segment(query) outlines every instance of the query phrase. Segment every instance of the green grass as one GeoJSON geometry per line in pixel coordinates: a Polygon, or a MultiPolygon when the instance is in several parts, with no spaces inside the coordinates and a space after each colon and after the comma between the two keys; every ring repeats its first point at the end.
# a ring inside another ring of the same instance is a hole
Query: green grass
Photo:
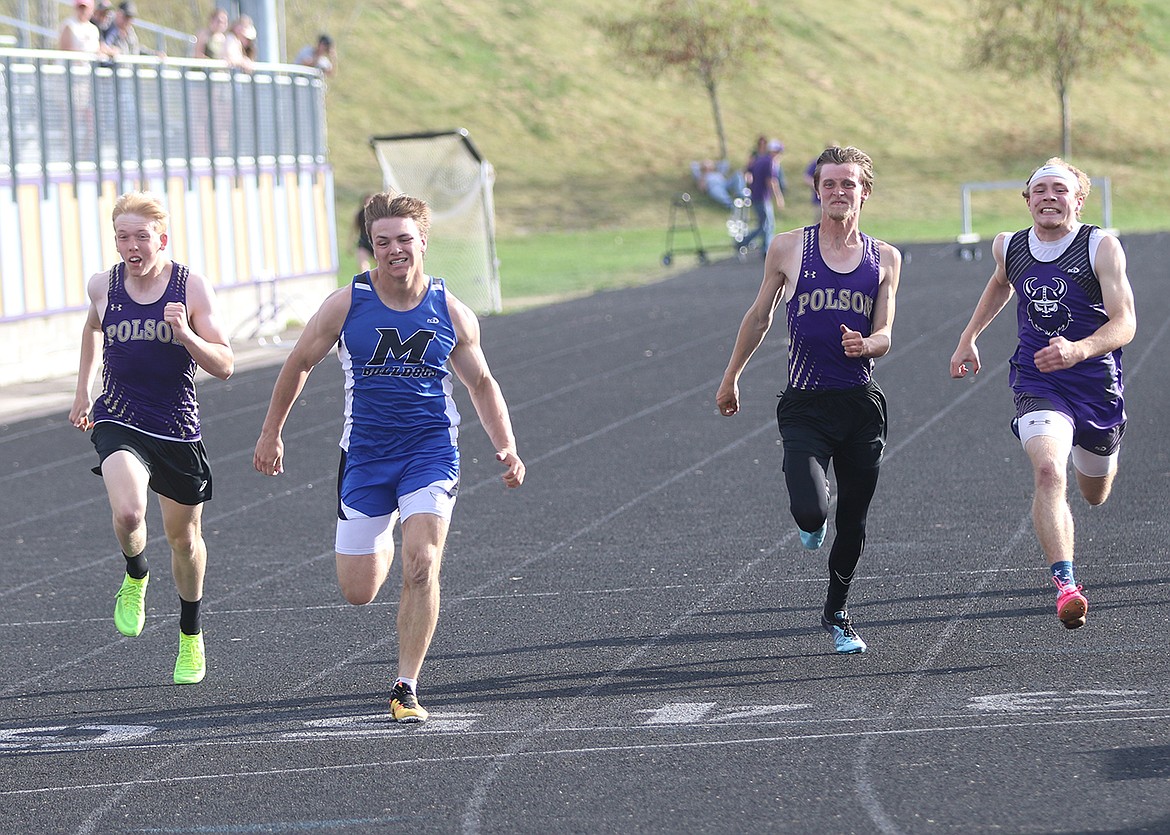
{"type": "MultiPolygon", "coordinates": [[[[667,251],[666,227],[654,230],[620,230],[573,232],[551,232],[497,237],[497,253],[500,263],[501,291],[505,312],[609,289],[661,280],[698,264],[697,248],[689,226],[680,227],[674,237],[672,265],[663,265],[663,257],[667,251]]],[[[713,225],[701,226],[698,230],[700,242],[710,260],[732,257],[731,242],[724,227],[713,225]]],[[[356,270],[355,255],[342,249],[339,285],[345,283],[356,270]]],[[[428,269],[441,275],[441,268],[428,263],[428,269]]]]}

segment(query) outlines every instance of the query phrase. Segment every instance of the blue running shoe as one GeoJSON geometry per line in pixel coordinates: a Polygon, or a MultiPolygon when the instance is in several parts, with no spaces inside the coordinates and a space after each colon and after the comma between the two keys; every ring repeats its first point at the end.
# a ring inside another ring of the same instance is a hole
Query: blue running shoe
{"type": "Polygon", "coordinates": [[[822,614],[821,622],[822,628],[832,636],[834,640],[836,652],[842,654],[856,654],[866,652],[867,646],[854,629],[851,619],[843,610],[834,613],[832,619],[827,618],[822,614]]]}
{"type": "Polygon", "coordinates": [[[818,531],[810,533],[798,528],[802,545],[809,550],[816,550],[821,547],[825,539],[827,531],[827,520],[818,531]]]}

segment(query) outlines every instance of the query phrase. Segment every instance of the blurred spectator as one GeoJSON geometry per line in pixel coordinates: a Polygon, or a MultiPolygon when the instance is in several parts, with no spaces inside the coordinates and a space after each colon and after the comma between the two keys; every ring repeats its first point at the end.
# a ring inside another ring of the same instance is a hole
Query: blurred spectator
{"type": "Polygon", "coordinates": [[[809,188],[811,193],[811,201],[813,209],[813,222],[819,223],[821,216],[821,202],[819,194],[816,189],[814,177],[818,159],[814,158],[807,166],[804,173],[804,181],[809,188]]]}
{"type": "Polygon", "coordinates": [[[58,48],[65,51],[74,51],[92,54],[109,54],[103,47],[99,29],[91,20],[93,13],[93,0],[75,0],[73,15],[64,21],[59,33],[58,48]]]}
{"type": "Polygon", "coordinates": [[[767,152],[767,147],[769,139],[766,135],[762,134],[757,137],[756,145],[749,155],[745,169],[749,169],[755,160],[767,152]]]}
{"type": "Polygon", "coordinates": [[[247,15],[241,15],[231,25],[226,38],[226,49],[225,60],[234,67],[251,72],[255,61],[257,50],[256,38],[258,34],[251,18],[247,15]]]}
{"type": "Polygon", "coordinates": [[[324,75],[331,76],[336,72],[337,63],[333,40],[328,34],[320,34],[315,45],[307,45],[300,50],[295,58],[295,63],[302,65],[315,67],[321,70],[324,75]]]}
{"type": "Polygon", "coordinates": [[[354,218],[354,225],[357,236],[356,258],[359,274],[369,271],[374,262],[373,245],[369,237],[365,216],[365,206],[372,195],[365,195],[362,199],[359,209],[354,218]]]}
{"type": "Polygon", "coordinates": [[[221,8],[215,8],[209,16],[207,26],[197,33],[196,41],[192,50],[192,57],[216,60],[226,60],[227,54],[227,34],[230,19],[227,11],[221,8]]]}
{"type": "Polygon", "coordinates": [[[742,242],[742,246],[749,247],[754,240],[760,238],[760,246],[765,257],[775,229],[775,211],[784,209],[785,203],[783,191],[783,173],[776,159],[784,149],[783,143],[774,139],[766,141],[763,153],[755,157],[749,167],[752,207],[756,214],[757,226],[742,242]]]}
{"type": "Polygon", "coordinates": [[[122,55],[155,55],[159,57],[163,54],[142,47],[133,22],[137,15],[136,4],[131,0],[125,0],[119,4],[114,20],[114,24],[104,37],[105,43],[122,55]]]}
{"type": "Polygon", "coordinates": [[[743,173],[739,171],[730,171],[729,161],[723,160],[717,164],[710,159],[700,162],[692,162],[691,167],[698,189],[724,208],[731,209],[735,198],[743,195],[745,184],[743,173]]]}
{"type": "Polygon", "coordinates": [[[102,42],[107,41],[108,34],[114,25],[115,18],[112,0],[97,0],[95,9],[91,18],[91,22],[97,26],[102,42]]]}

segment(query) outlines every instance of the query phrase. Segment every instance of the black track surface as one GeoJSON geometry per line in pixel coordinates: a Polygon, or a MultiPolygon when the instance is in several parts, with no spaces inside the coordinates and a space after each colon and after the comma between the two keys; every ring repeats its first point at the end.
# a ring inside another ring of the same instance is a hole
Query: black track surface
{"type": "Polygon", "coordinates": [[[1005,363],[1014,343],[1014,314],[1006,310],[979,342],[986,367],[975,381],[951,381],[947,361],[989,274],[990,258],[962,261],[950,245],[908,247],[891,352],[876,369],[891,406],[890,443],[850,609],[870,652],[839,657],[818,625],[828,553],[802,550],[787,512],[773,408],[784,375],[785,335],[780,321],[743,376],[744,411],[731,420],[717,415],[713,400],[739,321],[758,289],[759,263],[716,262],[652,286],[618,291],[482,322],[485,351],[509,402],[529,478],[522,490],[508,492],[462,388],[464,480],[443,569],[443,613],[419,688],[433,721],[422,727],[387,722],[388,678],[394,673],[397,576],[369,607],[347,606],[337,592],[332,551],[342,377],[333,357],[315,371],[287,429],[287,474],[273,481],[252,471],[251,455],[277,368],[261,366],[201,387],[206,437],[216,475],[216,495],[203,516],[210,557],[204,611],[210,674],[199,686],[171,685],[179,612],[156,506],[151,512],[149,615],[143,635],[122,639],[111,620],[122,565],[89,440],[66,424],[65,411],[0,425],[0,831],[108,833],[455,832],[1129,833],[1170,831],[1170,658],[1162,632],[1170,618],[1170,454],[1167,437],[1170,331],[1170,237],[1125,238],[1139,313],[1138,337],[1125,353],[1130,422],[1114,497],[1095,510],[1074,494],[1079,574],[1091,604],[1086,628],[1064,631],[1030,521],[1030,469],[1008,426],[1012,410],[1005,363]]]}

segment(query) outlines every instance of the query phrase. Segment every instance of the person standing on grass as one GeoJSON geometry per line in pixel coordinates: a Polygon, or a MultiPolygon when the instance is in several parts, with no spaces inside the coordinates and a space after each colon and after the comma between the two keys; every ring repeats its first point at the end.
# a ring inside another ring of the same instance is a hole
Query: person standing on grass
{"type": "Polygon", "coordinates": [[[767,142],[762,152],[751,160],[746,171],[749,182],[751,203],[756,215],[757,227],[745,237],[740,246],[746,250],[755,239],[759,238],[761,249],[765,258],[775,230],[775,213],[785,208],[784,186],[782,171],[777,161],[778,155],[784,151],[783,143],[774,139],[767,142]]]}
{"type": "Polygon", "coordinates": [[[338,581],[345,599],[360,606],[374,599],[387,578],[393,555],[393,526],[400,519],[403,582],[397,620],[399,644],[398,673],[391,692],[390,709],[395,722],[424,723],[429,713],[417,702],[417,681],[439,617],[440,565],[460,477],[457,435],[460,418],[451,394],[451,369],[469,390],[472,403],[504,469],[503,483],[510,488],[522,485],[526,468],[518,455],[507,406],[482,352],[478,318],[448,291],[443,281],[424,272],[431,211],[424,201],[404,194],[378,193],[365,202],[365,216],[376,266],[329,296],[312,317],[278,375],[254,456],[255,470],[272,477],[284,470],[283,426],[312,369],[336,346],[345,374],[346,401],[339,476],[335,546],[338,581]]]}
{"type": "Polygon", "coordinates": [[[91,278],[87,287],[90,304],[83,330],[77,387],[69,423],[82,430],[89,430],[101,464],[93,471],[103,478],[113,514],[113,527],[125,558],[125,576],[115,599],[114,623],[123,636],[139,636],[145,625],[145,597],[149,576],[146,554],[148,490],[157,493],[180,604],[180,644],[172,680],[177,684],[198,683],[206,674],[205,647],[200,615],[207,553],[201,526],[202,505],[212,497],[212,474],[202,439],[194,379],[197,367],[224,381],[234,372],[234,353],[217,319],[215,295],[208,280],[166,257],[168,216],[159,198],[143,191],[121,195],[112,211],[115,242],[122,262],[91,278]],[[102,391],[95,403],[91,396],[101,349],[102,391]]]}
{"type": "Polygon", "coordinates": [[[1031,463],[1034,486],[1032,523],[1056,587],[1056,614],[1066,629],[1084,626],[1089,604],[1074,574],[1074,524],[1067,496],[1067,469],[1070,456],[1081,494],[1092,507],[1107,501],[1118,469],[1119,451],[1127,420],[1123,401],[1122,348],[1133,339],[1136,329],[1135,307],[1122,246],[1116,237],[1079,220],[1092,184],[1086,174],[1055,156],[1031,174],[1022,193],[1032,218],[1031,228],[997,235],[992,246],[995,268],[949,362],[952,379],[978,373],[981,366],[976,340],[1016,293],[1017,297],[1018,346],[1011,361],[1010,379],[1017,412],[1011,425],[1031,463]]]}
{"type": "Polygon", "coordinates": [[[784,451],[783,468],[793,516],[803,545],[812,551],[821,547],[826,536],[829,507],[828,469],[831,461],[838,486],[835,538],[828,557],[829,582],[820,624],[833,638],[837,653],[865,653],[867,646],[857,633],[847,609],[847,595],[864,547],[868,511],[875,491],[888,431],[885,396],[872,375],[875,359],[889,352],[902,255],[896,248],[859,231],[860,213],[873,188],[872,160],[858,148],[833,146],[819,154],[813,177],[823,207],[820,223],[778,234],[766,252],[762,286],[739,328],[733,351],[715,398],[721,415],[734,416],[740,409],[739,378],[769,331],[777,306],[785,303],[790,341],[787,385],[776,412],[784,451]]]}

